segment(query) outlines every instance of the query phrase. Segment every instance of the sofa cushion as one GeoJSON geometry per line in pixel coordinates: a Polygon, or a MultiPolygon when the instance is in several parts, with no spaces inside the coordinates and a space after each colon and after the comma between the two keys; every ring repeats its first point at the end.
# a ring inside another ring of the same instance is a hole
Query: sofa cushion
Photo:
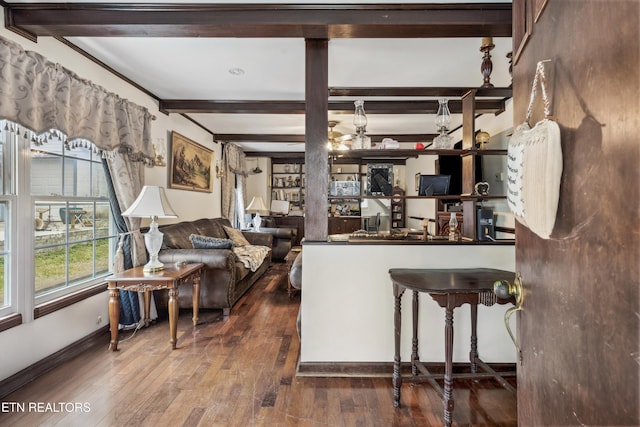
{"type": "Polygon", "coordinates": [[[240,230],[231,227],[223,226],[224,229],[228,237],[233,241],[235,246],[239,247],[244,246],[250,246],[250,242],[246,239],[240,230]]]}
{"type": "Polygon", "coordinates": [[[168,225],[164,225],[160,227],[160,231],[164,234],[163,243],[163,249],[192,249],[192,245],[189,239],[190,234],[199,234],[191,222],[181,222],[168,225]]]}
{"type": "Polygon", "coordinates": [[[231,226],[230,222],[224,218],[204,218],[193,221],[194,227],[198,230],[197,234],[207,236],[222,238],[227,238],[227,235],[224,230],[222,226],[231,226]]]}
{"type": "Polygon", "coordinates": [[[231,249],[234,245],[233,241],[229,239],[206,236],[201,235],[191,234],[188,239],[190,240],[194,249],[231,249]]]}

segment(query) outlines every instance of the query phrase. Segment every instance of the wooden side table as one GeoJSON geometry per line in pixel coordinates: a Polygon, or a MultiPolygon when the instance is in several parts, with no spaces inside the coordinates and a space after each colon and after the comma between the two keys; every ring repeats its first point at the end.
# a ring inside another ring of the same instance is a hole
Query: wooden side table
{"type": "Polygon", "coordinates": [[[479,358],[477,347],[477,304],[490,306],[496,303],[503,304],[516,301],[512,298],[500,299],[493,292],[493,282],[512,276],[515,273],[501,270],[480,268],[482,269],[390,269],[389,273],[392,281],[395,300],[394,327],[395,339],[395,352],[393,372],[393,385],[394,407],[400,407],[400,389],[403,379],[400,372],[401,298],[406,289],[413,291],[412,307],[413,331],[411,362],[412,375],[404,380],[412,382],[428,381],[443,399],[445,426],[451,426],[454,406],[452,361],[453,349],[453,310],[467,302],[471,307],[471,349],[469,355],[472,374],[458,374],[467,378],[493,377],[505,388],[515,393],[516,389],[502,377],[516,372],[497,373],[479,358]],[[435,380],[438,376],[430,373],[426,367],[420,362],[418,354],[418,292],[428,293],[445,311],[445,360],[444,391],[435,380]],[[477,373],[478,366],[486,372],[477,373]]]}
{"type": "Polygon", "coordinates": [[[200,296],[200,279],[203,263],[193,263],[177,268],[172,265],[166,265],[164,270],[150,273],[143,272],[143,266],[136,267],[108,277],[109,301],[109,315],[111,334],[110,349],[117,352],[120,307],[119,290],[144,292],[144,314],[145,326],[149,325],[149,317],[151,290],[169,289],[169,300],[168,305],[170,333],[170,341],[172,348],[176,349],[177,339],[178,301],[178,289],[181,284],[192,283],[193,287],[193,325],[196,326],[198,320],[200,296]]]}

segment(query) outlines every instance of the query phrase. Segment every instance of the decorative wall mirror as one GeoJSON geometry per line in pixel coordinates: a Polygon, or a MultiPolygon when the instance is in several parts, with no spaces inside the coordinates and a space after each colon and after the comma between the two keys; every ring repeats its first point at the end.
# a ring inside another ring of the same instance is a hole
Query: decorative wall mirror
{"type": "Polygon", "coordinates": [[[389,196],[392,194],[393,182],[393,164],[367,164],[367,195],[378,196],[389,196]]]}

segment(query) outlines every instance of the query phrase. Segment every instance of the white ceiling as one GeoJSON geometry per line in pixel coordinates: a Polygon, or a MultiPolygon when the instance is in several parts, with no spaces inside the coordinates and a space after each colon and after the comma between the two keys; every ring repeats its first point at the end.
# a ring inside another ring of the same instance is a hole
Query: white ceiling
{"type": "MultiPolygon", "coordinates": [[[[161,99],[244,100],[304,100],[305,78],[305,43],[303,39],[281,38],[125,38],[69,37],[68,40],[161,99]],[[238,68],[245,72],[234,76],[228,71],[238,68]]],[[[435,86],[478,87],[482,85],[480,38],[454,39],[333,39],[329,41],[329,87],[420,87],[435,86]]],[[[214,133],[281,134],[304,134],[304,115],[266,114],[189,114],[190,117],[214,133]]],[[[436,133],[433,115],[392,115],[368,114],[368,133],[375,134],[436,133]]],[[[506,55],[511,49],[511,38],[494,38],[492,83],[497,87],[509,87],[510,79],[506,55]]],[[[303,144],[259,143],[237,143],[248,151],[304,151],[303,144]]],[[[334,114],[330,113],[329,119],[338,121],[335,131],[350,133],[354,131],[351,114],[334,114]]],[[[312,0],[292,2],[269,0],[238,1],[234,3],[318,3],[312,0]]],[[[389,1],[350,1],[354,4],[369,3],[389,3],[389,1]]],[[[462,119],[455,116],[451,127],[459,125],[462,119]]],[[[436,3],[422,0],[404,3],[436,3]]],[[[454,3],[450,0],[441,0],[437,3],[454,3]]],[[[31,1],[13,1],[10,3],[27,3],[31,1]]],[[[189,4],[206,2],[189,0],[189,4]]],[[[341,1],[323,1],[329,4],[341,1]]],[[[473,4],[481,1],[466,1],[473,4]]]]}

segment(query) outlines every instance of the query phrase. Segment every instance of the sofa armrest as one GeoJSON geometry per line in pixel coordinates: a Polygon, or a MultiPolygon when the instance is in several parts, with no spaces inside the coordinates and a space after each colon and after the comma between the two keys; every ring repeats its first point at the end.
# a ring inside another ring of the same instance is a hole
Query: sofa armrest
{"type": "Polygon", "coordinates": [[[256,245],[265,246],[271,248],[273,247],[273,237],[270,233],[243,231],[244,236],[252,245],[256,245]]]}
{"type": "Polygon", "coordinates": [[[276,239],[294,240],[297,234],[297,229],[293,228],[283,227],[274,228],[266,227],[261,227],[260,230],[265,233],[269,233],[276,239]]]}

